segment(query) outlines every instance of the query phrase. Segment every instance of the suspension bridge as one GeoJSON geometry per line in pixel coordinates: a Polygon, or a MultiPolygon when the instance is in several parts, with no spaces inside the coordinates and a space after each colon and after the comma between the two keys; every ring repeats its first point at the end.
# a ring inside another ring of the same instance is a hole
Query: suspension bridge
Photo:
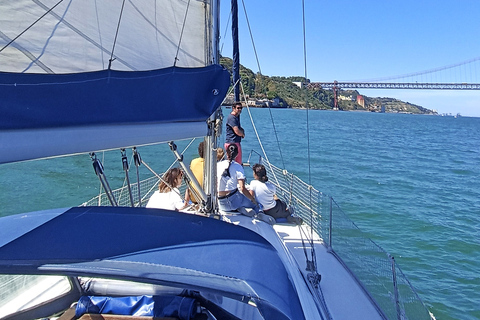
{"type": "Polygon", "coordinates": [[[334,110],[338,110],[338,96],[340,90],[351,89],[391,89],[414,90],[422,89],[425,90],[480,90],[480,81],[478,80],[480,73],[480,56],[466,61],[438,68],[402,75],[369,80],[351,81],[315,82],[311,82],[307,83],[307,87],[311,88],[326,89],[332,90],[334,94],[334,110]]]}
{"type": "Polygon", "coordinates": [[[458,63],[441,67],[418,72],[383,78],[361,81],[344,81],[322,82],[312,82],[307,85],[314,88],[331,89],[403,89],[450,90],[480,90],[480,81],[477,80],[480,73],[480,56],[472,59],[458,63]]]}
{"type": "Polygon", "coordinates": [[[416,82],[412,83],[410,82],[404,83],[388,82],[341,82],[336,81],[332,82],[312,82],[307,85],[312,88],[333,89],[338,89],[417,89],[440,90],[480,90],[480,83],[422,83],[416,82]]]}

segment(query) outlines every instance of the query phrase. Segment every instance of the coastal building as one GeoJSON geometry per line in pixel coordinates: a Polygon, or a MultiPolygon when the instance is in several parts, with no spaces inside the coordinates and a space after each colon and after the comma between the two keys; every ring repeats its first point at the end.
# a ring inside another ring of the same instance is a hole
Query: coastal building
{"type": "Polygon", "coordinates": [[[348,101],[353,101],[355,100],[353,96],[349,95],[351,96],[347,96],[339,95],[338,98],[339,100],[348,101]]]}
{"type": "Polygon", "coordinates": [[[359,95],[357,95],[357,101],[356,99],[357,104],[358,104],[364,108],[365,106],[365,102],[363,96],[359,95]]]}

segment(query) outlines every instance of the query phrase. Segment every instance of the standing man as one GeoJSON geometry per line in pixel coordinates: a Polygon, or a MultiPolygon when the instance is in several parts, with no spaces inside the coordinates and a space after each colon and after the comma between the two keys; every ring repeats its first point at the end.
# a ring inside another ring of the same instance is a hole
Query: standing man
{"type": "Polygon", "coordinates": [[[234,160],[239,164],[243,165],[242,158],[241,139],[245,137],[245,133],[243,129],[240,124],[240,115],[243,108],[241,102],[237,102],[232,105],[232,110],[227,119],[226,126],[226,141],[224,146],[226,151],[228,145],[233,143],[237,145],[238,149],[238,154],[234,160]]]}

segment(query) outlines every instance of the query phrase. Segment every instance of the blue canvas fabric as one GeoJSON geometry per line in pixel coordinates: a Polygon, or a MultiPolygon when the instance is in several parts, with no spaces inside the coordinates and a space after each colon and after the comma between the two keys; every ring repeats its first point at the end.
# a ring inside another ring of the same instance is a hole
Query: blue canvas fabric
{"type": "Polygon", "coordinates": [[[0,273],[37,274],[78,274],[90,276],[102,276],[121,280],[135,278],[152,283],[160,282],[176,286],[183,282],[207,292],[225,294],[241,301],[246,298],[253,299],[262,313],[272,315],[269,319],[304,319],[298,296],[283,263],[274,247],[260,235],[246,228],[206,217],[159,209],[116,207],[75,207],[53,215],[43,214],[39,217],[34,213],[5,217],[8,223],[2,223],[5,218],[0,218],[0,258],[0,273]],[[16,228],[14,224],[29,225],[28,229],[16,228]]]}
{"type": "Polygon", "coordinates": [[[157,70],[132,72],[107,70],[74,74],[39,74],[17,73],[0,73],[0,96],[2,100],[0,107],[0,130],[12,130],[69,127],[116,124],[131,124],[206,120],[220,105],[226,94],[229,84],[229,72],[219,65],[213,65],[201,68],[183,68],[173,67],[157,70]]]}
{"type": "Polygon", "coordinates": [[[84,313],[103,314],[127,315],[138,316],[145,316],[158,318],[163,317],[174,317],[183,320],[191,320],[196,314],[196,300],[188,297],[174,296],[140,296],[118,297],[86,296],[82,296],[77,303],[75,310],[75,317],[81,317],[84,313]]]}
{"type": "Polygon", "coordinates": [[[256,214],[260,212],[260,206],[256,205],[244,195],[240,192],[238,191],[229,196],[224,198],[220,198],[218,199],[219,207],[221,210],[228,211],[235,211],[241,207],[246,208],[253,208],[256,214]]]}

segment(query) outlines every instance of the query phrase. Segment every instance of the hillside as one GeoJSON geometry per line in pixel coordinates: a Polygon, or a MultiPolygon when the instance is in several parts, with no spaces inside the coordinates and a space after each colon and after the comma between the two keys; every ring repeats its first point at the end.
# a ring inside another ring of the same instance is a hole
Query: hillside
{"type": "MultiPolygon", "coordinates": [[[[334,98],[333,91],[310,87],[308,85],[309,81],[308,79],[306,89],[299,88],[304,78],[299,76],[288,77],[268,76],[257,74],[246,68],[241,65],[240,70],[241,81],[249,104],[261,107],[267,106],[282,108],[304,108],[307,100],[309,108],[326,110],[333,109],[334,103],[334,98]]],[[[403,113],[426,114],[437,114],[433,111],[407,102],[391,98],[379,97],[374,98],[361,95],[355,90],[339,90],[338,95],[338,106],[340,110],[351,111],[355,110],[361,111],[403,113]]],[[[228,70],[232,70],[232,60],[229,58],[222,57],[220,63],[228,70]]],[[[233,103],[233,98],[231,97],[227,103],[233,103]]]]}

